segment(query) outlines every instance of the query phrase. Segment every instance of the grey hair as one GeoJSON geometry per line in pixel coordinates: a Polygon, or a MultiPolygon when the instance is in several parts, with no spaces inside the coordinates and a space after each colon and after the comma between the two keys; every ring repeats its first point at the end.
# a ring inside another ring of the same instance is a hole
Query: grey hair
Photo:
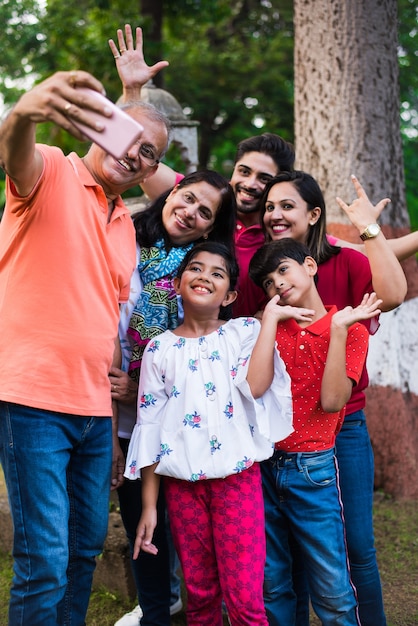
{"type": "Polygon", "coordinates": [[[167,143],[165,148],[161,154],[160,153],[160,158],[162,158],[166,152],[169,146],[170,138],[172,127],[171,123],[168,117],[163,113],[156,108],[153,104],[139,100],[134,100],[124,103],[117,102],[117,106],[122,110],[127,111],[133,109],[142,109],[146,114],[148,118],[156,122],[161,123],[165,126],[167,133],[167,143]]]}

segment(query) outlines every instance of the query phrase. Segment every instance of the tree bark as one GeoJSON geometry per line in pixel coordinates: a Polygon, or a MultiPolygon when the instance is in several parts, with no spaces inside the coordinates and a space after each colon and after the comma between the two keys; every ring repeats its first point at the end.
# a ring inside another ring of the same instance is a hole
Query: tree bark
{"type": "MultiPolygon", "coordinates": [[[[337,194],[349,203],[355,196],[349,176],[353,173],[358,177],[373,203],[387,196],[393,200],[380,217],[386,236],[399,236],[409,230],[409,219],[406,207],[399,103],[397,44],[397,0],[294,0],[295,50],[295,136],[297,167],[311,173],[319,182],[326,199],[328,232],[360,243],[358,232],[350,225],[335,201],[337,194]]],[[[375,486],[398,498],[418,498],[417,483],[410,480],[418,464],[418,435],[417,430],[418,400],[417,365],[418,342],[416,330],[418,307],[417,263],[410,257],[404,267],[408,282],[408,300],[396,310],[380,315],[381,329],[370,340],[367,364],[370,380],[367,396],[367,420],[375,457],[375,486]]]]}
{"type": "MultiPolygon", "coordinates": [[[[163,8],[163,0],[140,0],[141,15],[144,19],[147,26],[146,30],[147,58],[150,65],[163,59],[162,52],[162,30],[163,8]]],[[[153,79],[154,84],[158,87],[163,88],[164,79],[163,72],[159,72],[153,79]]]]}
{"type": "Polygon", "coordinates": [[[381,223],[397,227],[409,227],[409,220],[406,207],[400,120],[397,47],[397,0],[294,0],[295,42],[295,137],[297,166],[313,174],[323,189],[327,205],[329,222],[347,222],[334,200],[337,195],[350,202],[354,196],[349,174],[355,174],[364,186],[370,198],[375,202],[384,197],[390,197],[392,202],[382,215],[381,223]]]}

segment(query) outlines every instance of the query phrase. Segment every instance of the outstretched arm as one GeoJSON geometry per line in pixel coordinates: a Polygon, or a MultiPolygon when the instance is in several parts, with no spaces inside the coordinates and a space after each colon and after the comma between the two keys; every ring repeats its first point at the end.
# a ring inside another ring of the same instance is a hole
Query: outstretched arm
{"type": "MultiPolygon", "coordinates": [[[[415,231],[396,238],[387,239],[387,243],[399,261],[403,261],[415,254],[418,253],[418,231],[415,231]]],[[[337,246],[355,249],[364,254],[367,255],[366,249],[364,244],[358,244],[344,240],[337,239],[335,243],[337,246]]]]}
{"type": "MultiPolygon", "coordinates": [[[[373,287],[378,296],[382,301],[381,311],[388,311],[400,305],[404,300],[407,290],[406,278],[400,264],[381,231],[377,236],[364,242],[365,250],[369,261],[372,274],[373,287]]],[[[337,202],[347,215],[352,223],[358,228],[359,234],[363,233],[367,226],[376,221],[376,217],[390,200],[386,198],[382,200],[374,208],[358,179],[352,175],[352,181],[358,197],[351,205],[347,205],[341,198],[337,198],[337,202]]]]}
{"type": "Polygon", "coordinates": [[[159,197],[164,192],[172,189],[176,184],[177,172],[165,164],[163,163],[159,163],[155,174],[144,181],[140,185],[147,197],[152,201],[159,197]]]}
{"type": "Polygon", "coordinates": [[[401,261],[405,260],[414,254],[418,253],[418,231],[415,231],[397,238],[387,239],[388,243],[398,260],[401,261]]]}
{"type": "Polygon", "coordinates": [[[98,130],[104,129],[104,124],[98,124],[89,116],[89,109],[108,117],[112,114],[111,110],[103,109],[103,105],[97,103],[96,99],[77,90],[77,86],[89,87],[103,94],[104,90],[100,82],[91,75],[82,71],[58,72],[36,86],[21,97],[5,120],[0,128],[0,164],[13,182],[19,195],[26,196],[31,192],[42,171],[43,164],[41,154],[36,150],[35,143],[36,124],[44,122],[52,122],[66,130],[79,139],[86,139],[71,123],[71,119],[78,120],[98,130]]]}
{"type": "Polygon", "coordinates": [[[348,306],[332,315],[330,341],[321,387],[321,405],[325,412],[337,412],[343,408],[351,396],[353,382],[346,374],[346,350],[348,331],[349,327],[356,322],[369,319],[379,314],[382,301],[376,297],[376,293],[364,295],[361,303],[355,308],[348,306]]]}

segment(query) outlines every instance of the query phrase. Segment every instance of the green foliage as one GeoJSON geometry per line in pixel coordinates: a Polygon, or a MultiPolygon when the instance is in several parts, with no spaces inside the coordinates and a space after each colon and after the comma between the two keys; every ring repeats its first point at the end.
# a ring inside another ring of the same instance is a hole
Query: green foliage
{"type": "Polygon", "coordinates": [[[415,0],[398,0],[399,72],[401,111],[401,130],[403,138],[407,204],[412,230],[418,229],[418,181],[417,177],[418,165],[418,56],[417,52],[418,44],[418,6],[415,0]]]}
{"type": "Polygon", "coordinates": [[[38,35],[37,22],[42,14],[39,4],[36,0],[27,0],[23,2],[18,0],[0,0],[0,15],[2,19],[2,36],[3,40],[2,51],[0,58],[0,91],[5,103],[9,104],[15,101],[27,84],[31,83],[30,75],[33,70],[32,61],[41,45],[41,39],[38,35]]]}
{"type": "MultiPolygon", "coordinates": [[[[120,0],[79,0],[75,3],[65,3],[60,0],[48,0],[44,10],[36,0],[0,0],[0,8],[4,37],[14,45],[3,45],[0,61],[0,93],[6,106],[14,102],[28,86],[58,70],[82,69],[90,72],[102,81],[110,98],[115,101],[120,94],[120,84],[107,43],[108,38],[116,39],[116,29],[127,23],[143,26],[145,55],[149,63],[165,57],[171,64],[162,74],[166,87],[190,113],[191,118],[198,121],[200,166],[210,166],[229,175],[237,143],[243,138],[268,130],[293,141],[293,1],[287,0],[156,0],[153,10],[161,4],[163,13],[162,56],[154,56],[155,49],[151,40],[152,24],[150,15],[144,15],[145,2],[127,3],[120,0]]],[[[398,0],[400,50],[399,54],[402,118],[408,205],[413,228],[418,228],[418,184],[416,180],[417,163],[418,103],[417,8],[415,0],[398,0]]],[[[51,124],[41,124],[36,131],[38,141],[59,145],[66,152],[73,150],[83,154],[87,146],[51,124]]],[[[181,169],[182,165],[177,154],[168,154],[166,162],[181,169]]],[[[0,176],[0,207],[3,199],[4,181],[0,176]]]]}
{"type": "Polygon", "coordinates": [[[12,559],[11,555],[0,552],[0,624],[8,624],[8,602],[12,577],[12,559]]]}
{"type": "MultiPolygon", "coordinates": [[[[415,0],[398,0],[398,28],[399,50],[399,75],[401,102],[407,102],[411,110],[415,110],[417,116],[414,125],[418,134],[418,56],[417,52],[418,46],[418,6],[415,0]]],[[[405,129],[406,124],[402,125],[405,129]]]]}
{"type": "MultiPolygon", "coordinates": [[[[272,2],[211,0],[203,3],[196,0],[184,0],[176,3],[165,2],[164,6],[167,16],[163,41],[170,66],[165,72],[167,87],[177,97],[181,104],[192,109],[194,118],[200,121],[201,164],[206,165],[213,151],[228,140],[236,142],[244,136],[258,131],[253,122],[256,117],[265,120],[266,127],[292,139],[293,111],[292,54],[293,44],[292,21],[292,2],[272,2]]],[[[26,0],[15,5],[20,8],[22,21],[23,5],[28,13],[34,12],[34,23],[27,30],[19,28],[27,37],[13,49],[14,58],[8,58],[3,68],[3,76],[9,75],[14,79],[29,75],[19,59],[27,59],[26,67],[34,69],[39,80],[60,69],[79,68],[91,72],[102,81],[110,97],[115,100],[121,92],[112,57],[105,44],[110,37],[115,38],[116,29],[125,23],[142,24],[144,31],[145,51],[149,53],[147,34],[151,27],[132,7],[128,8],[120,1],[95,3],[88,0],[80,0],[75,4],[63,3],[59,0],[49,0],[45,14],[33,10],[33,2],[26,0]],[[16,68],[11,74],[9,68],[16,68]]],[[[52,137],[52,128],[40,129],[40,139],[49,138],[65,142],[62,133],[52,137]]],[[[6,91],[6,101],[11,102],[18,96],[18,88],[6,91]]],[[[11,38],[15,38],[15,24],[10,22],[8,29],[11,38]]],[[[73,140],[67,137],[67,143],[72,144],[73,140]]]]}
{"type": "Polygon", "coordinates": [[[262,132],[256,125],[257,118],[264,123],[264,128],[292,139],[293,133],[293,27],[291,2],[230,2],[220,0],[202,4],[199,20],[192,11],[181,19],[168,17],[163,34],[170,67],[165,70],[166,87],[178,100],[183,107],[190,107],[192,118],[199,121],[200,145],[200,165],[205,166],[210,162],[212,166],[222,169],[222,146],[227,142],[234,146],[228,157],[233,158],[237,142],[246,136],[262,132]]]}
{"type": "Polygon", "coordinates": [[[410,218],[411,226],[411,230],[418,230],[418,179],[417,175],[418,169],[418,139],[404,139],[405,180],[406,184],[406,196],[408,211],[410,218]]]}

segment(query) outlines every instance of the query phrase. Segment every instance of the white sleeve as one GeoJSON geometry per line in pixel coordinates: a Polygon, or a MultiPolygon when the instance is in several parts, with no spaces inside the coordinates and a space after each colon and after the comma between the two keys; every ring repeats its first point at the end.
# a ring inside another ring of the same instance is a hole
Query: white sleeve
{"type": "Polygon", "coordinates": [[[252,327],[252,332],[241,338],[241,360],[234,383],[238,387],[246,402],[249,419],[254,418],[262,435],[273,442],[281,441],[293,432],[293,413],[291,389],[291,381],[277,347],[274,353],[274,374],[271,386],[259,399],[255,400],[252,395],[246,378],[252,351],[260,331],[260,323],[256,320],[252,327]]]}

